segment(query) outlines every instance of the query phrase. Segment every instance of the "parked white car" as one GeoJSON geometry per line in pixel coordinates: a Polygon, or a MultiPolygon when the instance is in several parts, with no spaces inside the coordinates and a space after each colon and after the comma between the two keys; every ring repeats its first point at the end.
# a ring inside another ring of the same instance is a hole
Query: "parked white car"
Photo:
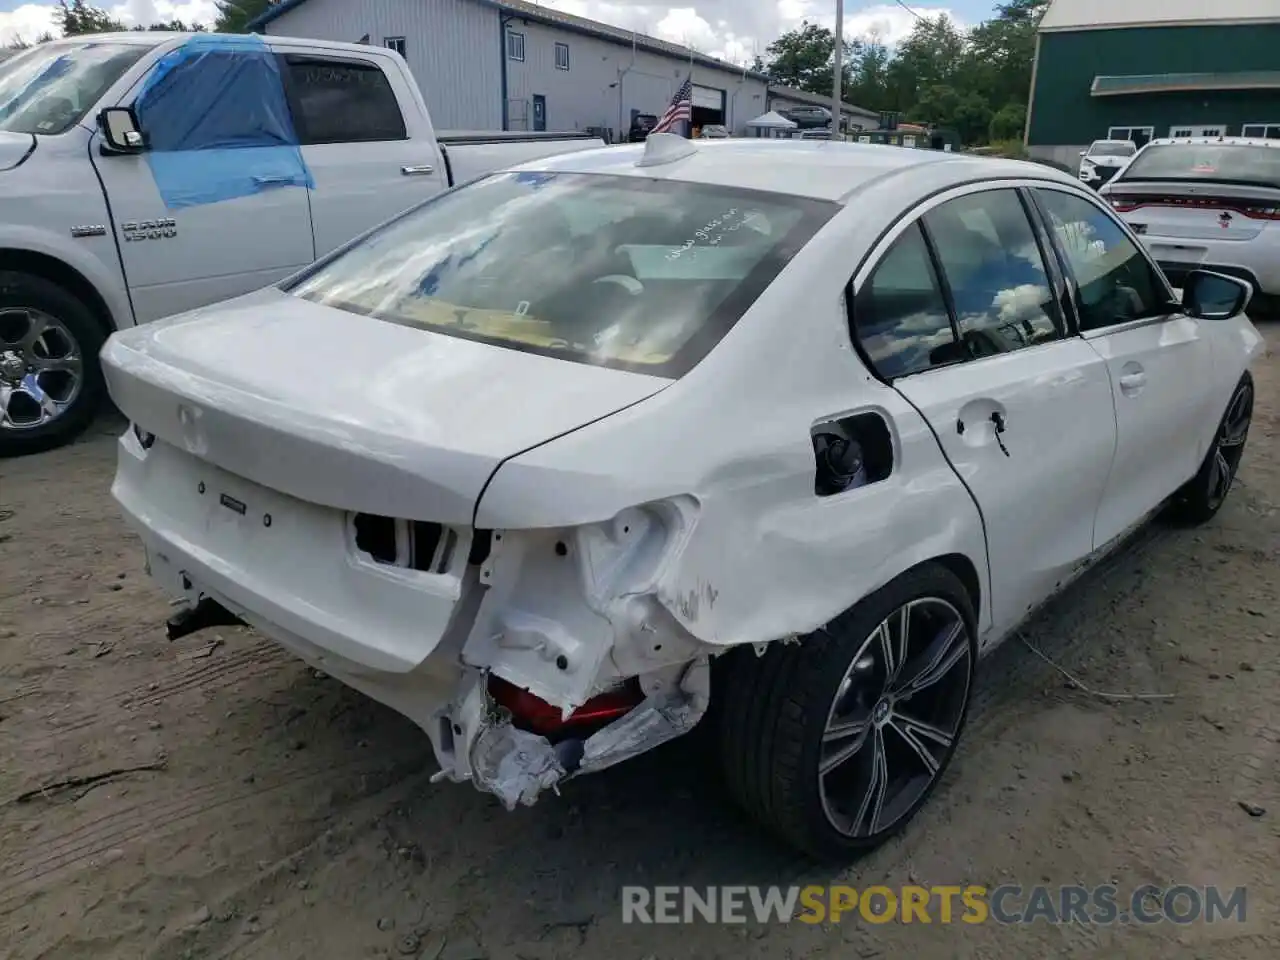
{"type": "Polygon", "coordinates": [[[1096,188],[1100,187],[1114,177],[1137,153],[1138,148],[1133,141],[1123,140],[1095,140],[1087,150],[1081,152],[1078,176],[1081,181],[1096,188]]]}
{"type": "Polygon", "coordinates": [[[1244,314],[1248,285],[1206,272],[1188,275],[1182,305],[1125,225],[1073,177],[1035,164],[879,146],[766,140],[690,141],[659,134],[641,145],[560,156],[489,177],[422,205],[274,289],[112,336],[103,353],[111,395],[133,423],[121,440],[114,495],[145,545],[150,573],[189,606],[169,625],[174,636],[239,617],[310,663],[410,717],[430,736],[443,779],[473,783],[514,808],[575,775],[600,770],[690,730],[711,706],[729,783],[746,808],[805,852],[840,859],[879,843],[910,820],[948,764],[962,731],[977,662],[1038,606],[1168,500],[1193,521],[1211,518],[1226,497],[1242,453],[1253,408],[1249,365],[1262,341],[1244,314]]]}
{"type": "Polygon", "coordinates": [[[104,394],[97,353],[110,332],[231,297],[277,282],[404,209],[459,182],[547,154],[604,145],[600,139],[578,134],[437,133],[404,58],[384,47],[276,37],[131,32],[77,37],[39,45],[0,63],[0,457],[32,453],[68,442],[89,424],[104,394]]]}
{"type": "Polygon", "coordinates": [[[1260,297],[1273,307],[1280,298],[1280,140],[1218,137],[1152,140],[1134,158],[1130,165],[1100,192],[1138,235],[1172,282],[1179,285],[1190,270],[1205,268],[1239,277],[1251,283],[1260,297]]]}

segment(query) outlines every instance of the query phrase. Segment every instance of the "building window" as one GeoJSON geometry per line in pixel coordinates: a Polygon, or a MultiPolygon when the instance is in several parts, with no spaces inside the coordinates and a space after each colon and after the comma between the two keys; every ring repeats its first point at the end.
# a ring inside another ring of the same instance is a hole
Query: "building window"
{"type": "Polygon", "coordinates": [[[1121,126],[1108,128],[1107,140],[1129,140],[1135,143],[1139,148],[1143,146],[1154,137],[1154,128],[1150,126],[1121,126]]]}
{"type": "Polygon", "coordinates": [[[1221,125],[1211,125],[1207,126],[1195,125],[1176,125],[1170,128],[1169,137],[1174,138],[1207,137],[1222,137],[1225,132],[1225,127],[1221,125]]]}
{"type": "Polygon", "coordinates": [[[1261,122],[1244,124],[1241,133],[1242,137],[1273,139],[1280,139],[1280,122],[1261,122]]]}
{"type": "Polygon", "coordinates": [[[568,44],[556,42],[555,47],[555,65],[556,69],[568,71],[570,68],[570,57],[568,44]]]}
{"type": "Polygon", "coordinates": [[[508,32],[507,37],[507,56],[511,60],[524,62],[525,58],[525,35],[522,33],[508,32]]]}
{"type": "Polygon", "coordinates": [[[388,48],[394,51],[403,57],[406,55],[406,37],[388,37],[384,39],[384,45],[388,48]]]}

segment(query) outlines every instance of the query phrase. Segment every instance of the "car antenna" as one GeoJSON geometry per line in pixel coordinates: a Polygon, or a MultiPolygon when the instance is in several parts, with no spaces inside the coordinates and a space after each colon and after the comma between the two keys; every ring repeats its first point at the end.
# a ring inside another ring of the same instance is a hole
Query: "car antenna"
{"type": "Polygon", "coordinates": [[[646,139],[642,157],[635,163],[637,167],[655,166],[674,162],[698,153],[698,146],[694,141],[671,133],[662,132],[655,134],[650,133],[646,139]]]}

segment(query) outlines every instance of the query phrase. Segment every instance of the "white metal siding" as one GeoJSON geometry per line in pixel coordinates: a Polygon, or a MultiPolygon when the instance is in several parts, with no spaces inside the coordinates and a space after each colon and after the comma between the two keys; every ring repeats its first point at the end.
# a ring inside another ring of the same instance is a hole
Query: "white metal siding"
{"type": "MultiPolygon", "coordinates": [[[[550,26],[516,20],[508,28],[525,36],[525,61],[508,61],[508,95],[512,129],[533,129],[532,97],[538,94],[546,98],[546,125],[548,130],[574,130],[596,125],[612,128],[617,136],[624,136],[631,125],[632,111],[661,115],[690,70],[688,62],[550,26]],[[555,68],[555,43],[565,44],[569,49],[569,71],[555,68]]],[[[743,132],[747,121],[764,112],[765,83],[737,72],[694,64],[693,83],[725,92],[726,125],[743,132]]]]}
{"type": "MultiPolygon", "coordinates": [[[[371,43],[381,45],[387,37],[405,37],[407,60],[422,90],[437,129],[501,129],[502,120],[501,70],[505,53],[498,10],[473,0],[309,0],[268,24],[268,34],[355,42],[368,33],[371,43]]],[[[516,130],[533,128],[533,96],[545,96],[547,130],[579,130],[589,126],[606,126],[622,137],[630,127],[632,112],[661,114],[689,71],[689,61],[643,50],[556,27],[516,19],[507,28],[525,36],[525,61],[507,60],[509,127],[516,130]],[[556,69],[555,43],[569,48],[569,70],[556,69]]],[[[693,83],[725,92],[725,123],[736,133],[745,133],[745,123],[766,111],[766,84],[737,70],[694,65],[693,83]]]]}
{"type": "Polygon", "coordinates": [[[501,129],[500,32],[496,11],[470,0],[309,0],[269,23],[265,29],[271,35],[354,42],[368,33],[371,44],[382,46],[386,37],[405,37],[405,56],[426,101],[436,129],[501,129]]]}

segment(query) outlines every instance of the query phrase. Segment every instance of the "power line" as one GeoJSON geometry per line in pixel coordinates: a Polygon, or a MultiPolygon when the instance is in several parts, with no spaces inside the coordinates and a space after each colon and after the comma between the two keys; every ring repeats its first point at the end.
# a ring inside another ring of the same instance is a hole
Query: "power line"
{"type": "Polygon", "coordinates": [[[918,20],[925,19],[922,15],[911,8],[902,0],[895,0],[896,4],[909,13],[918,20]]]}

